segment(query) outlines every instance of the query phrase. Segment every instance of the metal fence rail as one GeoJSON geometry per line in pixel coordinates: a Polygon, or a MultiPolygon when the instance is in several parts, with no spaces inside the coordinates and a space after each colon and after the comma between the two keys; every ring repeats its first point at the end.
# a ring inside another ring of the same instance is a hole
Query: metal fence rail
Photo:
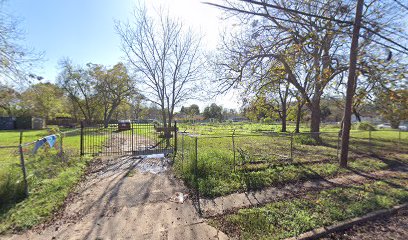
{"type": "Polygon", "coordinates": [[[143,155],[159,153],[171,153],[176,150],[177,126],[175,122],[171,128],[164,128],[160,125],[138,120],[140,121],[131,121],[126,128],[120,128],[119,123],[115,123],[109,124],[106,128],[103,124],[93,123],[81,123],[81,132],[80,149],[81,155],[87,155],[85,154],[102,156],[125,155],[143,155]]]}
{"type": "MultiPolygon", "coordinates": [[[[184,180],[186,184],[196,190],[199,196],[199,189],[205,189],[207,185],[211,187],[217,186],[217,184],[210,185],[211,181],[217,181],[217,179],[225,179],[236,178],[245,179],[247,186],[257,181],[255,172],[261,172],[266,175],[269,169],[277,169],[288,166],[299,166],[306,167],[313,165],[325,163],[337,165],[339,157],[340,141],[341,135],[337,132],[303,133],[286,133],[268,132],[244,134],[234,132],[230,135],[203,135],[179,132],[178,143],[179,148],[174,164],[176,174],[184,180]]],[[[397,152],[408,153],[408,132],[394,131],[352,131],[350,141],[350,160],[359,159],[363,156],[380,155],[397,152]]]]}

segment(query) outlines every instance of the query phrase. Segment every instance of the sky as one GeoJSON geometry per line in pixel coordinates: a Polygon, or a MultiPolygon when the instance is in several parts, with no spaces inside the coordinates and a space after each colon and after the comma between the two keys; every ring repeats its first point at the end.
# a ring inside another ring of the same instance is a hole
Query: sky
{"type": "MultiPolygon", "coordinates": [[[[5,3],[7,12],[20,20],[19,28],[26,34],[24,44],[28,47],[44,53],[44,58],[39,67],[34,72],[38,75],[43,76],[46,81],[54,82],[59,72],[58,63],[61,59],[68,57],[75,63],[83,65],[89,62],[111,66],[120,61],[125,61],[120,48],[120,39],[115,30],[115,21],[124,21],[131,18],[132,11],[138,0],[71,0],[67,1],[59,0],[10,0],[5,3]]],[[[152,9],[161,6],[167,7],[171,15],[179,18],[203,35],[203,45],[208,51],[216,48],[220,32],[227,24],[220,19],[221,11],[213,7],[202,4],[200,0],[156,0],[146,2],[147,7],[152,9]]],[[[222,105],[227,108],[239,108],[240,104],[237,98],[237,93],[230,93],[212,101],[202,102],[191,101],[184,104],[198,103],[201,109],[212,102],[222,105]]]]}

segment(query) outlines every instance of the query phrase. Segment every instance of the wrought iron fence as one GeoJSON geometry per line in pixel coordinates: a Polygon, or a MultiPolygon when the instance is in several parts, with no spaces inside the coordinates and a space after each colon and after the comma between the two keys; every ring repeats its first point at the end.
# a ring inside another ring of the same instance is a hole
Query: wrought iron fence
{"type": "Polygon", "coordinates": [[[172,153],[176,149],[177,127],[177,123],[175,122],[172,127],[163,127],[159,124],[146,121],[136,120],[138,121],[128,121],[111,123],[106,126],[102,123],[81,123],[81,132],[80,149],[81,155],[87,155],[85,154],[106,156],[119,155],[125,155],[129,154],[134,155],[143,155],[159,153],[172,153]]]}

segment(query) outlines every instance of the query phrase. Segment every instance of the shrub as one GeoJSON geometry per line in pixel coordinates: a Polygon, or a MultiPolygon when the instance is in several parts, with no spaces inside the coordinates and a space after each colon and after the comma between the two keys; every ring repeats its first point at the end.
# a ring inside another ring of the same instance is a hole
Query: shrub
{"type": "Polygon", "coordinates": [[[268,117],[265,118],[261,121],[265,124],[273,124],[274,122],[272,118],[268,117]]]}
{"type": "Polygon", "coordinates": [[[376,130],[375,126],[368,122],[360,122],[356,124],[355,128],[358,130],[370,131],[374,131],[376,130]]]}
{"type": "Polygon", "coordinates": [[[307,145],[319,145],[319,142],[314,138],[311,135],[307,134],[299,134],[294,136],[294,142],[298,144],[307,145]]]}
{"type": "Polygon", "coordinates": [[[4,171],[0,171],[0,206],[3,205],[19,202],[20,200],[24,199],[25,196],[24,191],[24,187],[23,182],[20,176],[19,169],[11,169],[11,168],[4,171]]]}

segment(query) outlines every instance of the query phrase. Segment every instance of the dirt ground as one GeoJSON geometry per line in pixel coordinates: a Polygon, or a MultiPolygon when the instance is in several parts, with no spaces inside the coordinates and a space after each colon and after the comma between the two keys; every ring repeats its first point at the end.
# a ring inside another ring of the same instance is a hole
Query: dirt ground
{"type": "Polygon", "coordinates": [[[350,229],[349,230],[333,234],[324,239],[360,240],[377,239],[381,240],[385,239],[404,240],[408,239],[408,209],[400,211],[395,215],[357,225],[350,229]]]}
{"type": "Polygon", "coordinates": [[[210,226],[203,219],[199,217],[190,199],[181,204],[169,200],[177,192],[187,193],[187,189],[168,171],[169,163],[165,158],[148,158],[120,157],[99,159],[92,164],[90,172],[86,178],[77,188],[75,192],[68,198],[66,206],[50,223],[19,235],[3,236],[7,239],[228,239],[225,234],[210,226]]]}

